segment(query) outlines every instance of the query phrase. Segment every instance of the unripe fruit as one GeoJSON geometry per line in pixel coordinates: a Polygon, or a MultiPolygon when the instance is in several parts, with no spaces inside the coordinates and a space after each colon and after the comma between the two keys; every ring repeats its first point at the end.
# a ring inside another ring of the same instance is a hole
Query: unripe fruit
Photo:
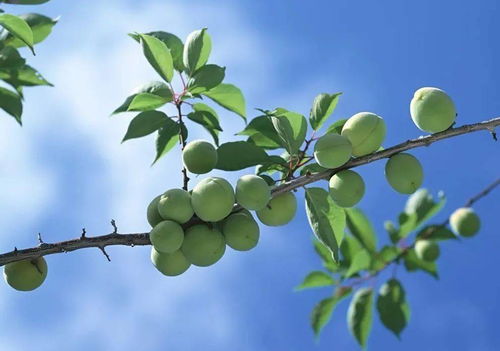
{"type": "Polygon", "coordinates": [[[454,232],[459,235],[465,237],[470,237],[475,235],[479,231],[480,227],[480,220],[479,218],[472,208],[464,207],[456,210],[450,217],[450,224],[454,232]]]}
{"type": "Polygon", "coordinates": [[[228,216],[231,213],[235,200],[234,192],[230,183],[224,179],[216,177],[210,177],[204,179],[197,184],[192,191],[191,202],[194,211],[199,218],[207,222],[216,222],[221,220],[228,216]]]}
{"type": "Polygon", "coordinates": [[[418,128],[429,133],[435,133],[443,131],[452,126],[456,118],[456,108],[451,98],[444,91],[437,88],[429,87],[425,87],[417,90],[415,93],[410,105],[411,118],[418,128]]]}
{"type": "Polygon", "coordinates": [[[279,226],[284,225],[288,223],[294,218],[297,208],[297,201],[295,196],[292,192],[288,192],[276,196],[271,199],[267,206],[260,210],[256,212],[259,219],[263,224],[270,226],[279,226]]]}
{"type": "Polygon", "coordinates": [[[245,175],[240,177],[237,183],[235,194],[237,203],[248,210],[259,210],[265,207],[271,199],[271,191],[269,186],[265,180],[259,176],[255,175],[245,175]]]}
{"type": "Polygon", "coordinates": [[[200,174],[204,174],[209,172],[214,169],[217,163],[218,156],[217,151],[214,146],[210,143],[204,140],[196,140],[188,143],[185,147],[183,151],[183,161],[185,166],[191,173],[200,174]]]}
{"type": "Polygon", "coordinates": [[[167,276],[175,276],[179,275],[183,273],[189,268],[191,264],[184,255],[180,249],[172,253],[163,253],[159,252],[152,246],[150,258],[153,264],[161,273],[167,276]]]}
{"type": "Polygon", "coordinates": [[[365,192],[365,184],[361,176],[357,173],[351,170],[345,170],[337,173],[330,178],[329,185],[330,195],[336,204],[341,207],[352,207],[358,203],[362,198],[365,192]]]}
{"type": "Polygon", "coordinates": [[[375,114],[367,112],[362,112],[354,115],[347,120],[342,129],[341,135],[348,138],[352,145],[352,154],[357,157],[373,153],[377,151],[381,146],[386,134],[386,128],[384,120],[379,116],[375,114]]]}
{"type": "Polygon", "coordinates": [[[160,199],[161,195],[155,197],[150,203],[147,208],[147,219],[149,224],[153,227],[163,220],[158,210],[158,203],[160,199]]]}
{"type": "Polygon", "coordinates": [[[330,133],[319,138],[315,145],[314,152],[314,157],[319,165],[326,168],[336,168],[341,166],[347,162],[351,158],[352,152],[352,145],[347,137],[334,133],[330,133]]]}
{"type": "Polygon", "coordinates": [[[390,157],[385,166],[385,176],[392,188],[398,192],[404,194],[412,194],[422,185],[423,179],[423,170],[421,165],[417,158],[416,158],[410,154],[404,153],[400,153],[390,157]]]}
{"type": "Polygon", "coordinates": [[[186,230],[184,241],[181,250],[188,261],[195,265],[204,267],[205,266],[209,266],[217,262],[224,254],[226,245],[224,237],[220,231],[203,224],[195,225],[186,230]]]}
{"type": "Polygon", "coordinates": [[[227,245],[236,250],[245,251],[252,249],[257,245],[259,239],[260,231],[258,225],[251,215],[244,213],[235,213],[226,218],[222,227],[222,232],[225,238],[227,245]]]}
{"type": "Polygon", "coordinates": [[[182,224],[187,222],[193,216],[194,212],[193,208],[191,204],[191,195],[186,191],[182,189],[170,189],[160,196],[158,204],[158,210],[162,218],[166,220],[172,220],[178,223],[182,224]]]}
{"type": "Polygon", "coordinates": [[[433,262],[438,259],[440,254],[440,250],[439,246],[435,242],[428,240],[418,240],[415,244],[415,252],[418,258],[425,261],[429,262],[433,262]]]}
{"type": "Polygon", "coordinates": [[[20,291],[30,291],[39,287],[44,281],[47,275],[48,267],[44,257],[39,257],[35,259],[27,259],[6,264],[4,268],[4,280],[13,288],[20,291]]]}
{"type": "Polygon", "coordinates": [[[152,244],[156,250],[162,253],[172,253],[178,250],[181,246],[184,239],[184,232],[181,226],[177,223],[173,221],[167,220],[161,222],[154,227],[151,231],[149,236],[152,244]]]}

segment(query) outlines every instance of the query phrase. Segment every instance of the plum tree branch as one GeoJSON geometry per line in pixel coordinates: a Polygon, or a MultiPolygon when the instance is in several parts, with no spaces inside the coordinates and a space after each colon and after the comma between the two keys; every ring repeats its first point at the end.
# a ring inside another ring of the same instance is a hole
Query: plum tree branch
{"type": "MultiPolygon", "coordinates": [[[[422,146],[427,146],[435,142],[460,135],[482,130],[488,130],[494,135],[494,128],[500,126],[500,118],[495,118],[490,120],[449,129],[440,133],[430,135],[410,140],[373,154],[357,158],[352,160],[345,165],[341,167],[323,172],[301,176],[301,177],[286,182],[273,189],[273,196],[302,187],[306,185],[323,179],[327,179],[335,173],[341,170],[356,167],[389,157],[397,153],[422,146]]],[[[143,233],[121,234],[117,232],[116,225],[113,225],[113,232],[105,235],[92,237],[87,236],[86,230],[83,230],[81,236],[75,239],[54,243],[47,243],[40,240],[39,245],[35,247],[19,250],[16,248],[12,251],[0,255],[0,266],[13,262],[26,259],[31,259],[42,256],[73,251],[86,248],[96,248],[102,250],[108,246],[141,246],[150,245],[149,233],[143,233]]],[[[494,188],[500,184],[500,180],[497,180],[484,190],[469,201],[469,205],[473,203],[478,199],[485,196],[494,188]]]]}

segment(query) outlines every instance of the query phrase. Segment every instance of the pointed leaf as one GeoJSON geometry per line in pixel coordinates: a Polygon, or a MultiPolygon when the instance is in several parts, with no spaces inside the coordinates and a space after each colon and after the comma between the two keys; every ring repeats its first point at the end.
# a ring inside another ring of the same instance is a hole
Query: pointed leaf
{"type": "Polygon", "coordinates": [[[371,263],[371,257],[369,253],[365,250],[361,248],[354,256],[347,272],[345,273],[345,277],[348,278],[361,271],[369,268],[371,263]]]}
{"type": "Polygon", "coordinates": [[[142,93],[148,93],[156,95],[163,98],[163,100],[169,102],[172,100],[173,96],[172,92],[165,83],[158,81],[153,81],[138,87],[133,91],[131,95],[127,97],[125,101],[112,113],[115,114],[123,112],[128,112],[130,105],[136,96],[142,93]]]}
{"type": "Polygon", "coordinates": [[[179,124],[175,122],[168,118],[164,127],[159,130],[156,141],[156,156],[153,164],[157,162],[160,158],[168,153],[175,145],[179,143],[179,136],[180,128],[179,124]]]}
{"type": "Polygon", "coordinates": [[[305,289],[322,287],[335,285],[336,281],[328,274],[322,271],[313,271],[306,276],[301,284],[294,289],[296,291],[304,290],[305,289]]]}
{"type": "Polygon", "coordinates": [[[339,97],[342,93],[331,94],[322,93],[317,96],[314,101],[310,116],[310,123],[313,130],[318,130],[333,112],[338,102],[339,97]]]}
{"type": "MultiPolygon", "coordinates": [[[[37,44],[41,42],[47,38],[50,34],[55,24],[57,24],[58,18],[54,19],[40,14],[32,13],[19,15],[19,18],[24,19],[31,29],[33,36],[33,44],[37,44]]],[[[5,44],[13,47],[18,48],[26,46],[26,43],[14,36],[5,31],[0,34],[0,40],[4,40],[5,44]]]]}
{"type": "Polygon", "coordinates": [[[211,51],[212,45],[210,36],[207,32],[206,28],[202,28],[204,29],[193,31],[195,32],[190,33],[186,40],[183,53],[183,62],[187,72],[191,75],[192,74],[201,67],[206,64],[211,51]]]}
{"type": "Polygon", "coordinates": [[[316,239],[314,239],[314,248],[317,254],[321,257],[323,264],[323,266],[331,272],[336,272],[339,270],[339,266],[334,260],[332,256],[332,254],[329,248],[325,246],[322,242],[316,239]]]}
{"type": "Polygon", "coordinates": [[[5,70],[9,70],[14,69],[14,70],[21,67],[25,65],[26,60],[21,56],[18,50],[10,46],[4,46],[0,51],[0,69],[5,70]]]}
{"type": "Polygon", "coordinates": [[[246,121],[245,102],[243,95],[240,89],[233,85],[229,84],[220,84],[214,88],[202,93],[204,95],[211,99],[218,104],[223,107],[239,115],[246,121]]]}
{"type": "Polygon", "coordinates": [[[240,132],[236,135],[244,135],[249,136],[248,141],[260,147],[267,149],[275,149],[281,147],[281,141],[269,117],[267,116],[259,116],[252,119],[243,131],[240,132]]]}
{"type": "Polygon", "coordinates": [[[19,124],[22,125],[21,117],[23,109],[21,97],[17,94],[7,89],[0,87],[0,108],[10,115],[14,117],[19,124]]]}
{"type": "Polygon", "coordinates": [[[142,137],[150,134],[158,130],[167,124],[168,116],[162,112],[158,111],[146,111],[137,115],[130,123],[127,131],[122,141],[123,142],[130,139],[142,137]]]}
{"type": "Polygon", "coordinates": [[[384,326],[390,330],[399,338],[401,333],[408,323],[410,315],[410,309],[405,296],[405,292],[399,281],[395,279],[391,279],[382,286],[379,291],[379,295],[377,299],[377,308],[380,319],[384,326]]]}
{"type": "Polygon", "coordinates": [[[347,225],[349,230],[353,236],[357,238],[364,248],[370,252],[375,252],[376,250],[377,241],[374,229],[370,221],[364,213],[358,208],[346,208],[346,213],[347,225]]]}
{"type": "Polygon", "coordinates": [[[225,67],[221,67],[213,64],[209,64],[203,66],[197,70],[187,83],[188,91],[193,94],[198,94],[209,90],[216,87],[223,81],[225,74],[225,67]]]}
{"type": "Polygon", "coordinates": [[[328,127],[326,131],[327,135],[329,133],[341,134],[342,129],[344,125],[347,121],[347,119],[342,119],[337,121],[328,127]]]}
{"type": "Polygon", "coordinates": [[[150,64],[155,70],[165,81],[170,82],[173,76],[173,60],[170,51],[165,44],[160,40],[155,37],[148,35],[140,34],[141,42],[143,49],[144,54],[150,64]]]}
{"type": "Polygon", "coordinates": [[[337,304],[351,293],[352,289],[347,287],[339,287],[335,292],[334,296],[321,300],[314,308],[311,314],[311,325],[316,337],[318,337],[321,331],[331,318],[334,309],[337,304]]]}
{"type": "Polygon", "coordinates": [[[419,259],[417,256],[414,249],[410,249],[404,256],[404,260],[405,268],[410,272],[414,271],[421,270],[433,276],[434,278],[439,279],[437,271],[437,266],[435,262],[430,262],[419,259]]]}
{"type": "Polygon", "coordinates": [[[356,292],[351,301],[347,314],[348,326],[351,333],[362,347],[365,348],[367,340],[371,330],[372,324],[373,291],[369,288],[362,288],[356,292]]]}
{"type": "Polygon", "coordinates": [[[38,86],[42,85],[49,86],[53,85],[45,79],[40,73],[31,66],[26,65],[17,69],[5,71],[0,71],[0,79],[4,80],[11,85],[15,87],[24,86],[38,86]]]}
{"type": "Polygon", "coordinates": [[[219,123],[219,118],[216,112],[210,107],[202,103],[197,103],[193,105],[194,111],[188,114],[187,117],[194,122],[199,124],[203,126],[212,136],[216,145],[219,145],[218,133],[222,130],[219,123]]]}
{"type": "Polygon", "coordinates": [[[290,155],[296,155],[305,138],[307,130],[307,121],[303,115],[280,108],[279,108],[271,113],[270,117],[274,127],[281,141],[281,145],[287,150],[290,155]]]}
{"type": "MultiPolygon", "coordinates": [[[[170,51],[172,57],[174,68],[181,73],[184,69],[183,58],[182,59],[184,47],[182,40],[175,35],[174,34],[162,31],[155,31],[153,32],[144,33],[144,34],[155,37],[163,42],[167,47],[170,51]]],[[[137,41],[140,42],[140,34],[136,33],[128,34],[137,41]]]]}
{"type": "Polygon", "coordinates": [[[33,33],[29,25],[20,17],[9,14],[0,14],[0,26],[4,27],[8,32],[26,44],[31,50],[34,55],[33,44],[34,46],[33,37],[33,33]]]}
{"type": "Polygon", "coordinates": [[[440,225],[431,225],[423,228],[417,235],[417,239],[423,238],[428,239],[435,241],[439,241],[452,239],[457,240],[459,239],[453,232],[444,226],[440,225]]]}
{"type": "Polygon", "coordinates": [[[144,111],[153,110],[158,108],[164,105],[171,100],[164,98],[164,97],[149,93],[140,93],[133,97],[131,101],[127,111],[144,111]]]}
{"type": "Polygon", "coordinates": [[[266,162],[268,160],[268,156],[264,150],[252,144],[242,141],[237,142],[230,142],[222,144],[217,150],[218,156],[218,161],[215,168],[227,171],[231,171],[240,170],[266,162]]]}

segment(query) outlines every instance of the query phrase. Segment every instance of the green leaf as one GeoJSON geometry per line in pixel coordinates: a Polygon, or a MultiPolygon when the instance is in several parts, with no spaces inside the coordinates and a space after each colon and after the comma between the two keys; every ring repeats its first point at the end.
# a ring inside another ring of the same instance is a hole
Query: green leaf
{"type": "Polygon", "coordinates": [[[346,235],[341,243],[340,248],[342,256],[341,267],[347,269],[350,267],[356,254],[364,249],[356,238],[350,235],[346,235]]]}
{"type": "Polygon", "coordinates": [[[390,262],[394,260],[399,254],[400,252],[398,248],[394,246],[388,246],[386,245],[378,252],[373,256],[372,255],[372,260],[371,269],[375,271],[381,270],[383,268],[390,262]]]}
{"type": "MultiPolygon", "coordinates": [[[[40,14],[32,13],[19,15],[19,18],[24,19],[31,29],[33,36],[33,44],[37,44],[41,42],[47,38],[52,31],[52,29],[58,21],[57,17],[54,19],[40,14]]],[[[18,48],[26,46],[26,43],[18,38],[10,34],[6,31],[3,31],[0,35],[0,40],[4,40],[5,44],[13,47],[18,48]]]]}
{"type": "Polygon", "coordinates": [[[42,4],[47,2],[50,0],[1,0],[0,3],[3,2],[8,4],[27,5],[33,5],[42,4]]]}
{"type": "Polygon", "coordinates": [[[421,229],[417,235],[417,239],[429,239],[435,241],[439,241],[452,239],[457,240],[459,239],[453,232],[444,226],[440,225],[430,225],[421,229]]]}
{"type": "Polygon", "coordinates": [[[339,270],[339,266],[334,260],[332,256],[332,254],[329,248],[320,241],[316,239],[314,239],[314,248],[316,252],[320,257],[322,259],[323,265],[326,269],[333,273],[333,272],[337,272],[339,270]]]}
{"type": "Polygon", "coordinates": [[[160,40],[155,37],[144,34],[140,34],[141,42],[143,49],[144,54],[150,64],[155,70],[165,81],[170,82],[173,77],[173,60],[170,51],[167,47],[164,42],[160,40]]]}
{"type": "Polygon", "coordinates": [[[156,95],[162,98],[168,102],[172,100],[173,96],[172,92],[166,84],[162,82],[158,81],[153,81],[138,87],[133,91],[131,95],[127,97],[125,101],[112,113],[115,114],[129,111],[130,105],[136,96],[142,93],[148,93],[156,95]]]}
{"type": "Polygon", "coordinates": [[[334,279],[328,274],[322,271],[313,271],[306,276],[301,284],[295,288],[295,291],[298,291],[311,288],[316,288],[320,287],[331,286],[336,283],[334,279]]]}
{"type": "Polygon", "coordinates": [[[210,36],[207,32],[206,28],[202,28],[204,29],[193,31],[195,32],[190,33],[186,40],[183,53],[183,62],[186,69],[187,73],[192,74],[201,67],[206,64],[211,51],[212,45],[210,36]]]}
{"type": "Polygon", "coordinates": [[[354,256],[347,272],[345,273],[345,277],[347,278],[351,277],[361,271],[369,268],[371,264],[371,257],[369,253],[365,250],[361,248],[354,256]]]}
{"type": "Polygon", "coordinates": [[[399,228],[396,228],[392,222],[388,221],[385,222],[385,228],[388,232],[390,236],[392,243],[398,243],[402,239],[406,237],[413,231],[417,228],[417,213],[408,214],[402,211],[398,218],[399,224],[399,228]]]}
{"type": "Polygon", "coordinates": [[[349,330],[363,348],[365,348],[367,340],[371,330],[372,324],[373,291],[369,288],[362,288],[356,292],[352,299],[348,311],[347,316],[349,330]]]}
{"type": "Polygon", "coordinates": [[[4,27],[8,32],[26,44],[31,50],[34,55],[34,51],[33,47],[34,43],[33,33],[29,25],[20,17],[9,14],[0,14],[0,26],[4,27]]]}
{"type": "Polygon", "coordinates": [[[156,141],[156,156],[153,164],[157,162],[160,158],[168,153],[175,145],[179,143],[179,136],[180,128],[179,124],[175,122],[168,118],[164,127],[159,130],[156,141]]]}
{"type": "Polygon", "coordinates": [[[216,145],[219,145],[218,133],[222,130],[219,123],[219,118],[216,112],[210,107],[202,103],[197,103],[192,106],[194,111],[188,114],[187,117],[194,122],[200,124],[210,133],[213,138],[216,145]]]}
{"type": "Polygon", "coordinates": [[[415,229],[419,228],[435,215],[443,208],[446,203],[446,199],[442,193],[439,194],[439,201],[437,202],[434,201],[432,195],[425,189],[419,189],[413,194],[409,197],[405,206],[405,213],[408,215],[412,215],[416,216],[415,229]]]}
{"type": "Polygon", "coordinates": [[[198,94],[209,90],[216,87],[223,81],[225,74],[225,67],[221,67],[217,65],[213,64],[209,64],[203,66],[197,70],[194,74],[189,80],[187,86],[190,93],[194,94],[198,94]]]}
{"type": "Polygon", "coordinates": [[[162,112],[158,111],[146,111],[137,115],[130,123],[127,131],[122,141],[123,142],[130,139],[142,137],[150,134],[158,130],[162,127],[166,125],[168,116],[162,112]]]}
{"type": "Polygon", "coordinates": [[[218,156],[218,161],[215,168],[227,171],[231,171],[240,170],[266,162],[268,160],[268,156],[264,150],[252,144],[242,141],[230,142],[222,144],[217,150],[218,156]]]}
{"type": "MultiPolygon", "coordinates": [[[[170,51],[172,57],[173,63],[175,70],[181,72],[185,69],[182,58],[183,54],[184,46],[182,40],[175,35],[174,34],[162,31],[152,31],[154,32],[143,33],[156,38],[162,41],[167,47],[170,51]]],[[[140,34],[136,33],[128,34],[138,42],[140,42],[140,34]]]]}
{"type": "Polygon", "coordinates": [[[376,252],[377,239],[372,225],[370,221],[366,215],[358,208],[346,208],[345,210],[346,212],[347,226],[352,235],[357,238],[364,248],[370,252],[376,252]]]}
{"type": "Polygon", "coordinates": [[[319,164],[315,163],[310,163],[312,164],[308,164],[300,168],[300,175],[312,174],[326,171],[329,169],[320,166],[319,164]]]}
{"type": "Polygon", "coordinates": [[[311,325],[316,337],[318,337],[321,331],[331,318],[334,309],[337,304],[351,293],[352,289],[348,287],[339,287],[335,292],[334,296],[321,300],[314,308],[311,314],[311,325]]]}
{"type": "Polygon", "coordinates": [[[162,106],[171,101],[171,99],[167,99],[164,97],[149,93],[142,93],[135,95],[132,99],[130,103],[127,111],[147,111],[156,109],[162,106]]]}
{"type": "Polygon", "coordinates": [[[377,308],[381,322],[384,326],[390,330],[399,338],[401,333],[408,323],[410,316],[410,309],[405,296],[405,292],[399,281],[395,279],[391,279],[381,286],[377,300],[377,308]]]}
{"type": "Polygon", "coordinates": [[[7,89],[0,87],[0,108],[10,115],[14,117],[19,124],[22,125],[21,117],[23,109],[21,97],[17,94],[7,89]]]}
{"type": "Polygon", "coordinates": [[[296,155],[305,138],[307,130],[307,121],[303,115],[280,108],[279,108],[271,112],[270,117],[273,125],[281,141],[281,145],[287,150],[290,155],[296,155]]]}
{"type": "Polygon", "coordinates": [[[233,85],[229,84],[220,84],[214,88],[213,88],[208,91],[201,93],[211,99],[216,103],[228,110],[234,112],[242,117],[246,122],[245,101],[243,95],[240,89],[233,85]]]}
{"type": "Polygon", "coordinates": [[[330,133],[341,134],[342,129],[344,125],[347,121],[347,119],[342,119],[337,121],[328,127],[326,131],[326,134],[330,133]]]}
{"type": "Polygon", "coordinates": [[[344,210],[336,205],[331,198],[325,189],[312,187],[306,189],[305,197],[306,205],[306,211],[311,228],[318,239],[329,248],[332,253],[334,260],[338,262],[339,254],[338,256],[339,247],[344,235],[344,230],[346,222],[344,210]]]}
{"type": "Polygon", "coordinates": [[[0,70],[14,70],[21,67],[25,65],[26,59],[22,58],[18,50],[10,46],[6,46],[0,50],[0,70]]]}
{"type": "Polygon", "coordinates": [[[264,173],[273,174],[276,172],[286,172],[288,169],[288,164],[286,160],[279,156],[274,155],[270,155],[272,156],[269,156],[267,161],[261,164],[256,167],[256,174],[260,174],[264,173]]]}
{"type": "Polygon", "coordinates": [[[17,69],[4,71],[0,71],[0,79],[4,80],[8,83],[15,87],[24,86],[54,86],[49,82],[36,70],[30,66],[26,65],[17,69]]]}
{"type": "Polygon", "coordinates": [[[404,260],[405,268],[410,272],[421,270],[428,273],[434,277],[434,278],[439,279],[437,271],[437,266],[435,262],[430,262],[419,259],[416,254],[414,249],[410,249],[404,256],[404,260]]]}
{"type": "Polygon", "coordinates": [[[243,131],[236,134],[241,135],[249,136],[248,141],[256,145],[265,149],[276,149],[281,147],[281,141],[269,117],[267,116],[259,116],[252,119],[243,131]]]}
{"type": "Polygon", "coordinates": [[[338,102],[339,97],[342,93],[329,94],[323,93],[317,96],[314,100],[310,115],[309,121],[313,130],[318,130],[333,112],[338,102]]]}

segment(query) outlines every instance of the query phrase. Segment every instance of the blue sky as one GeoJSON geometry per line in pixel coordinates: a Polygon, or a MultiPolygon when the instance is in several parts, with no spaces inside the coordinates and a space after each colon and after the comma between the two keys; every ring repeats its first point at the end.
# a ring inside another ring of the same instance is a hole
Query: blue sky
{"type": "MultiPolygon", "coordinates": [[[[240,85],[246,96],[250,114],[253,107],[272,108],[281,106],[307,114],[314,96],[321,92],[345,92],[331,121],[362,111],[372,111],[384,117],[389,127],[385,147],[421,135],[409,117],[409,102],[414,91],[423,86],[443,87],[455,100],[459,114],[458,125],[497,117],[500,110],[499,89],[498,7],[495,0],[470,2],[423,0],[418,2],[390,1],[272,1],[140,1],[66,2],[55,0],[41,7],[7,7],[14,13],[35,11],[62,18],[53,33],[30,60],[56,87],[28,90],[23,129],[7,117],[0,118],[1,251],[36,245],[36,233],[41,232],[47,242],[75,238],[84,226],[91,236],[110,232],[109,219],[116,219],[121,232],[146,231],[145,208],[155,194],[180,184],[180,154],[176,150],[154,167],[148,167],[154,156],[154,138],[120,143],[131,116],[107,117],[135,86],[157,78],[142,56],[140,47],[125,34],[132,31],[167,30],[184,38],[193,29],[208,27],[214,43],[212,62],[227,66],[227,81],[240,85]]],[[[182,350],[359,350],[345,326],[346,303],[340,306],[316,344],[309,326],[309,312],[317,301],[330,293],[328,289],[299,293],[291,292],[307,272],[321,267],[310,244],[311,233],[302,207],[292,224],[276,229],[262,228],[260,245],[248,254],[229,251],[213,268],[194,268],[176,279],[164,278],[149,264],[149,248],[108,248],[113,262],[107,263],[98,249],[48,257],[49,275],[43,287],[32,293],[19,293],[6,286],[0,287],[0,347],[6,350],[52,350],[62,345],[71,350],[124,350],[168,348],[182,350]]],[[[500,265],[498,228],[499,190],[475,206],[483,221],[483,231],[474,239],[443,245],[439,281],[421,273],[398,272],[413,311],[409,326],[399,342],[375,320],[369,350],[497,350],[500,345],[496,316],[500,313],[500,282],[491,268],[500,265]]],[[[499,147],[487,133],[475,133],[411,152],[420,159],[427,174],[423,185],[434,193],[443,189],[449,201],[436,221],[445,217],[500,174],[499,147]]],[[[386,240],[382,221],[395,218],[407,199],[391,190],[383,177],[384,161],[359,168],[368,188],[360,206],[372,219],[382,243],[386,240]]],[[[221,112],[226,142],[243,126],[239,117],[221,112]]],[[[209,138],[203,131],[196,130],[189,137],[209,138]]],[[[234,184],[237,174],[225,174],[234,184]]]]}

